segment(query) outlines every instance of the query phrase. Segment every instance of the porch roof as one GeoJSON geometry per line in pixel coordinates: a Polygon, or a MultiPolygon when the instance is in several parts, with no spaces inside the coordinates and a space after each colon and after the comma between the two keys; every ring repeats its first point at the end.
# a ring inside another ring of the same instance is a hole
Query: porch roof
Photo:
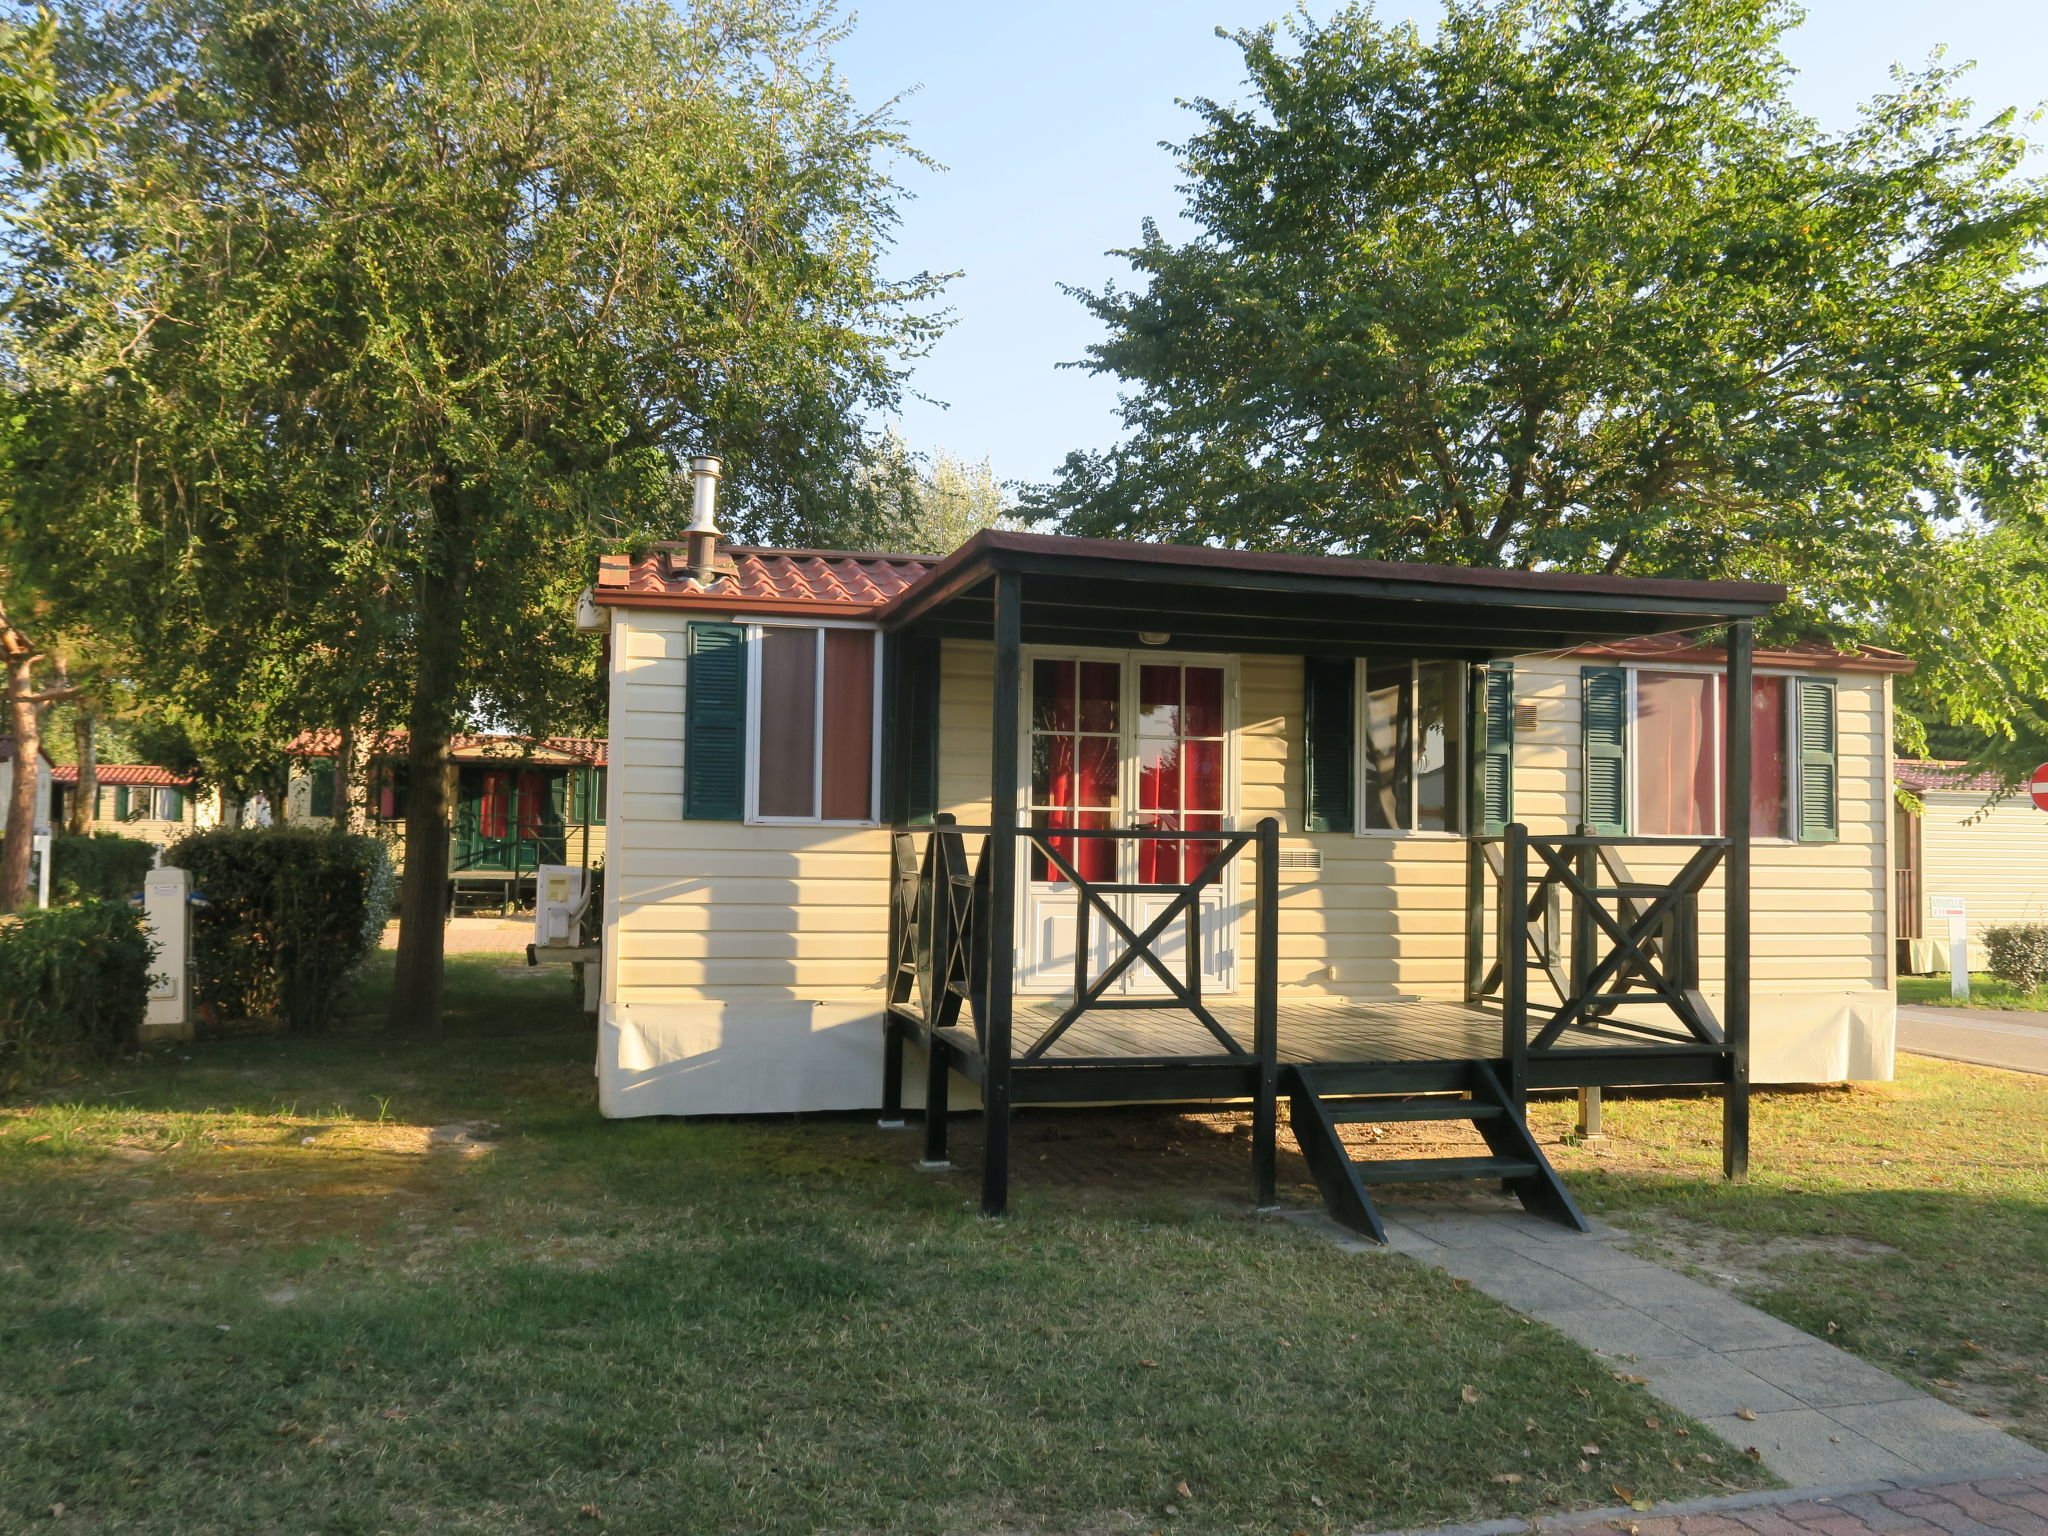
{"type": "Polygon", "coordinates": [[[883,628],[958,638],[987,638],[993,633],[994,581],[998,572],[1019,576],[1024,643],[1135,645],[1143,634],[1165,634],[1172,649],[1435,657],[1473,661],[1598,645],[1632,637],[1685,631],[1767,614],[1786,594],[1776,583],[1704,581],[1455,567],[986,530],[880,609],[883,628]]]}

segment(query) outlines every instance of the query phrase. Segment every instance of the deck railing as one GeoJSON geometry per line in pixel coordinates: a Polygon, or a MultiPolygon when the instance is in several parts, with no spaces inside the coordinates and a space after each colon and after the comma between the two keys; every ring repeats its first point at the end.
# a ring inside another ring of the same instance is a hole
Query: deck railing
{"type": "MultiPolygon", "coordinates": [[[[1040,1061],[1074,1024],[1090,1012],[1150,1009],[1183,1010],[1202,1026],[1229,1060],[1268,1057],[1277,1020],[1277,822],[1268,819],[1247,830],[1206,829],[1023,827],[1012,832],[1025,856],[1037,855],[1074,896],[1073,997],[1053,1021],[1013,1051],[1019,1062],[1040,1061]],[[1254,1038],[1246,1043],[1221,1023],[1203,999],[1203,974],[1208,941],[1203,931],[1203,900],[1254,847],[1250,898],[1240,903],[1252,926],[1254,959],[1254,1038]],[[1094,881],[1081,872],[1077,843],[1173,842],[1208,854],[1188,882],[1094,881]],[[1140,927],[1125,916],[1114,897],[1166,897],[1162,908],[1140,927]],[[1164,990],[1148,994],[1121,994],[1114,990],[1132,973],[1148,975],[1164,990]],[[1178,925],[1183,933],[1178,969],[1159,947],[1178,925]],[[1100,965],[1094,933],[1097,923],[1110,935],[1112,953],[1100,965]]],[[[995,978],[987,927],[993,828],[961,825],[942,815],[930,825],[894,827],[890,1004],[936,1030],[958,1027],[964,1013],[981,1049],[988,1049],[986,1023],[991,985],[1014,985],[1013,978],[995,978]]]]}
{"type": "Polygon", "coordinates": [[[1589,1026],[1651,1042],[1722,1047],[1725,1035],[1700,986],[1700,896],[1728,849],[1728,839],[1700,837],[1534,836],[1515,824],[1501,837],[1474,840],[1476,877],[1491,888],[1492,944],[1486,945],[1481,902],[1473,902],[1475,921],[1468,951],[1467,995],[1472,1002],[1498,999],[1503,1011],[1503,1051],[1512,1077],[1520,1078],[1529,1054],[1556,1050],[1573,1027],[1589,1026]],[[1678,870],[1652,878],[1629,868],[1629,852],[1682,856],[1678,870]],[[1532,972],[1554,995],[1554,1001],[1528,996],[1532,972]],[[1649,1021],[1637,1016],[1645,1005],[1666,1011],[1649,1021]]]}

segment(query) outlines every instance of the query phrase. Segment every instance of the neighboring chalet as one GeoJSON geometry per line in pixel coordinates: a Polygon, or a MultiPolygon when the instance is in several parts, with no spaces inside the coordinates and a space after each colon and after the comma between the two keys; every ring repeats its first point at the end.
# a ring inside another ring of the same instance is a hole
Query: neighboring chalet
{"type": "MultiPolygon", "coordinates": [[[[195,781],[158,765],[98,764],[99,788],[90,830],[138,838],[164,847],[211,820],[210,809],[195,793],[195,781]]],[[[66,763],[52,770],[52,814],[58,827],[68,825],[73,800],[78,792],[78,768],[66,763]]]]}
{"type": "Polygon", "coordinates": [[[1963,897],[1972,950],[1971,965],[1982,967],[1984,929],[2005,924],[2048,922],[2048,814],[2035,806],[2026,787],[2000,796],[2001,782],[1993,775],[1970,773],[1964,763],[1898,760],[1894,770],[1897,784],[1917,797],[1923,809],[1917,816],[1901,804],[1894,807],[1895,910],[1900,969],[1913,974],[1947,970],[1947,923],[1928,918],[1931,898],[1963,897]]]}
{"type": "MultiPolygon", "coordinates": [[[[503,735],[459,736],[452,745],[450,771],[455,812],[451,846],[451,882],[457,899],[483,899],[503,907],[532,897],[536,869],[544,863],[595,867],[603,862],[605,847],[603,815],[607,753],[603,739],[561,737],[532,739],[503,735]]],[[[335,762],[340,744],[337,732],[306,732],[287,748],[293,760],[285,820],[335,821],[342,814],[335,762]]],[[[394,860],[403,866],[407,783],[406,734],[396,731],[380,738],[370,758],[365,814],[372,830],[391,844],[394,860]]]]}
{"type": "MultiPolygon", "coordinates": [[[[1279,1101],[1334,1212],[1371,1233],[1374,1183],[1454,1177],[1506,1180],[1534,1210],[1579,1220],[1521,1119],[1532,1089],[1702,1085],[1724,1095],[1727,1171],[1746,1168],[1748,1083],[1889,1078],[1893,1064],[1890,681],[1911,664],[1893,653],[1753,649],[1751,630],[1784,596],[1775,585],[1452,568],[987,531],[946,558],[720,547],[702,504],[690,544],[604,559],[579,621],[608,633],[612,757],[598,1072],[602,1113],[615,1116],[879,1109],[946,1101],[949,1080],[985,1113],[984,1207],[1005,1208],[1009,1114],[1018,1105],[1144,1100],[1249,1102],[1257,1200],[1271,1203],[1279,1101]],[[1394,1120],[1472,1120],[1490,1155],[1416,1164],[1351,1161],[1334,1123],[1394,1120]]],[[[927,1158],[946,1158],[945,1114],[925,1114],[927,1158]]]]}
{"type": "MultiPolygon", "coordinates": [[[[40,768],[38,776],[34,817],[36,828],[53,828],[51,787],[53,767],[46,754],[38,753],[40,768]]],[[[11,735],[0,735],[0,807],[5,807],[12,792],[14,773],[16,769],[16,741],[11,735]]]]}

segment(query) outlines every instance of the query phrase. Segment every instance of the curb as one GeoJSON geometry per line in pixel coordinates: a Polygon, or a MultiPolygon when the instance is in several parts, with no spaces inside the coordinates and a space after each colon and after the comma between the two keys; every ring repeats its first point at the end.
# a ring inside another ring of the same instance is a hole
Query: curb
{"type": "Polygon", "coordinates": [[[1977,1468],[1912,1477],[1777,1490],[1761,1490],[1654,1505],[1646,1511],[1623,1505],[1598,1509],[1378,1533],[1378,1536],[1512,1536],[1532,1532],[1567,1532],[1611,1524],[1623,1529],[1647,1519],[1666,1519],[1804,1502],[1827,1502],[1840,1497],[1950,1486],[2000,1478],[2041,1476],[2039,1465],[1996,1464],[1977,1468]]]}

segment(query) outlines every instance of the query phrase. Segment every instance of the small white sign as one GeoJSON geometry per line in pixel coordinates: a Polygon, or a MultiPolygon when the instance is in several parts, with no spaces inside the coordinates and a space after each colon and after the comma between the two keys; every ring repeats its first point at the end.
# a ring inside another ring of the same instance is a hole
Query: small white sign
{"type": "Polygon", "coordinates": [[[1928,899],[1930,915],[1937,918],[1964,917],[1966,912],[1965,898],[1961,896],[1936,896],[1931,895],[1928,899]]]}
{"type": "Polygon", "coordinates": [[[1968,964],[1968,933],[1965,898],[1958,896],[1932,896],[1928,897],[1930,917],[1946,920],[1951,978],[1951,997],[1966,1001],[1970,996],[1968,964]]]}

